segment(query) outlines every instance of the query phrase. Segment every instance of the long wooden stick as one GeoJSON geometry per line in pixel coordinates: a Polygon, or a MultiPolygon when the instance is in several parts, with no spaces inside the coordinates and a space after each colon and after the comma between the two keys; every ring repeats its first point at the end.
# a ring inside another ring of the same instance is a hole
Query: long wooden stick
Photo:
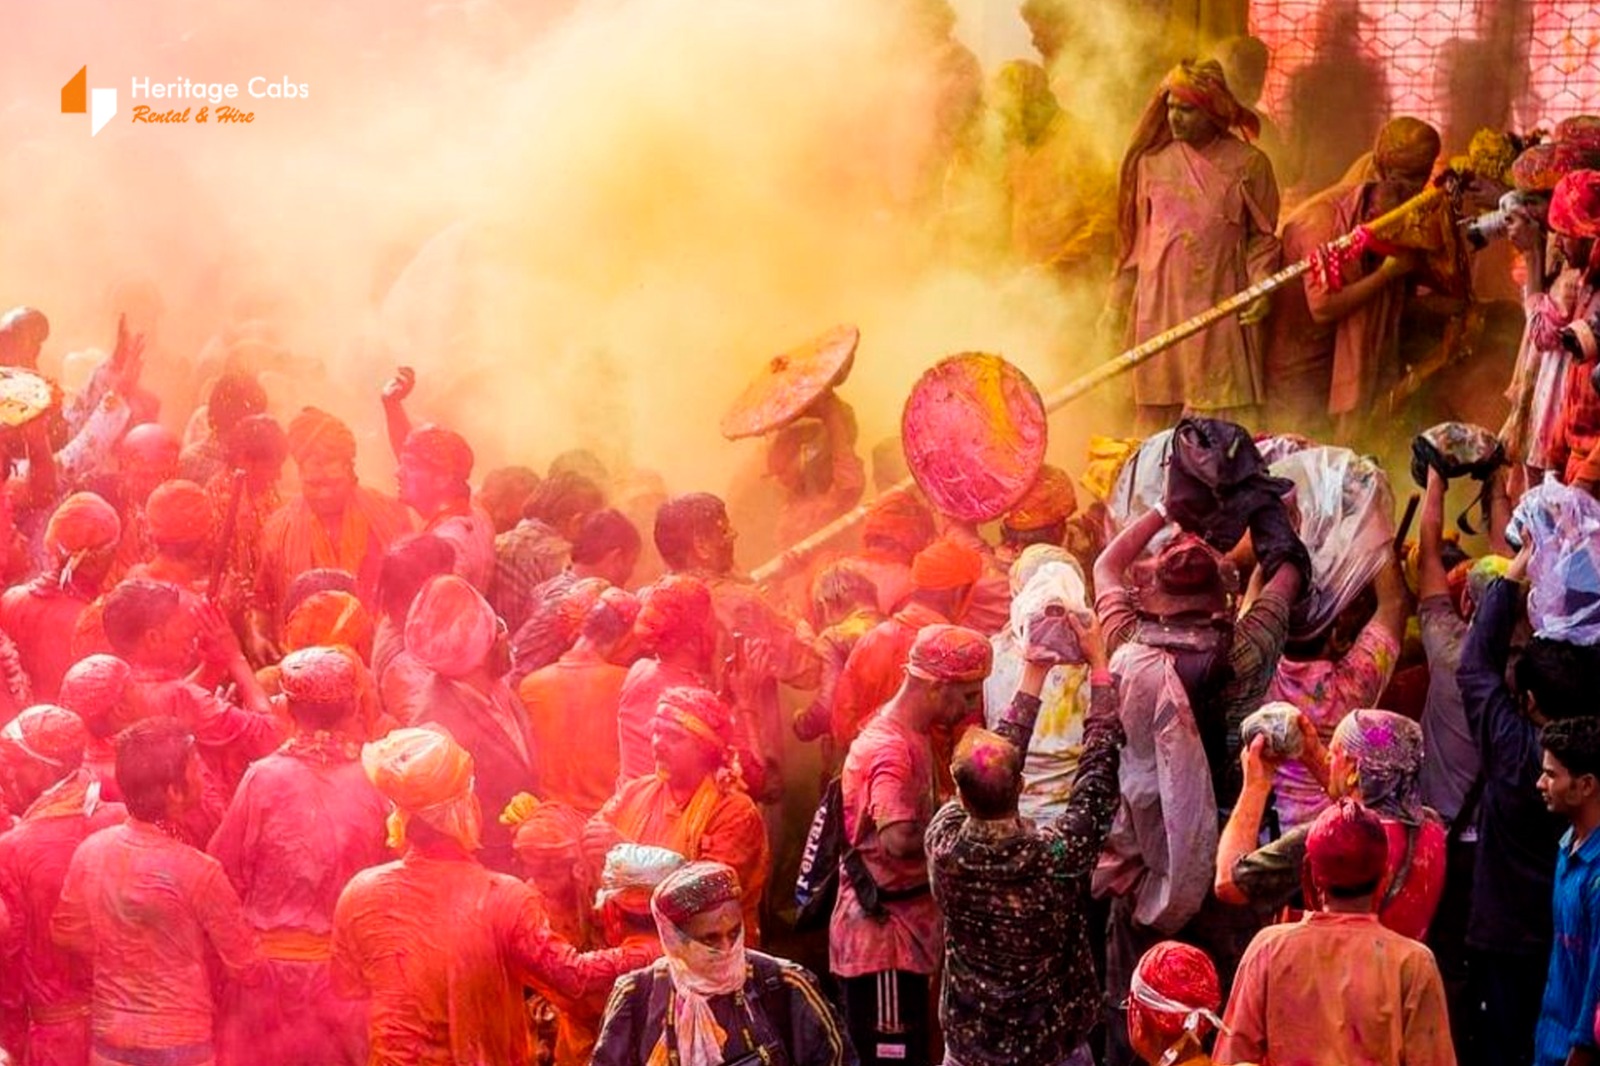
{"type": "Polygon", "coordinates": [[[231,559],[232,548],[236,533],[238,516],[247,475],[243,469],[236,469],[232,472],[228,508],[225,514],[216,546],[207,597],[213,603],[220,603],[221,585],[231,559]]]}

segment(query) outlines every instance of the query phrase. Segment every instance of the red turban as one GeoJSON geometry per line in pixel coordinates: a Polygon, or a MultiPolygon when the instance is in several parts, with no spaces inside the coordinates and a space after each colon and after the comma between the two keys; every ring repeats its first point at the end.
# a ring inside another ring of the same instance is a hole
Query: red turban
{"type": "Polygon", "coordinates": [[[940,538],[916,554],[912,563],[911,574],[913,582],[918,589],[939,590],[963,588],[977,582],[983,573],[983,558],[976,551],[947,538],[940,538]]]}
{"type": "Polygon", "coordinates": [[[280,663],[280,688],[290,700],[312,703],[335,704],[355,701],[358,690],[358,678],[355,662],[348,650],[323,646],[313,646],[290,652],[280,663]]]}
{"type": "Polygon", "coordinates": [[[498,620],[492,608],[468,582],[455,575],[442,575],[431,578],[418,594],[408,613],[404,634],[405,649],[421,663],[445,677],[456,678],[466,676],[484,663],[493,647],[498,631],[498,620]]]}
{"type": "Polygon", "coordinates": [[[1576,238],[1600,238],[1600,170],[1577,170],[1563,176],[1554,188],[1547,220],[1551,229],[1560,234],[1576,238]]]}
{"type": "Polygon", "coordinates": [[[666,877],[656,889],[652,902],[652,909],[658,919],[680,928],[696,917],[726,903],[742,901],[742,892],[737,872],[731,867],[722,863],[709,861],[695,861],[687,864],[666,877]]]}
{"type": "Polygon", "coordinates": [[[289,452],[297,464],[303,464],[314,456],[353,461],[356,455],[356,439],[350,428],[342,421],[324,410],[307,406],[296,415],[287,428],[289,452]]]}
{"type": "Polygon", "coordinates": [[[1166,94],[1205,112],[1224,130],[1238,128],[1252,140],[1260,134],[1260,118],[1238,102],[1227,85],[1223,69],[1215,60],[1184,61],[1170,71],[1160,87],[1166,94]]]}
{"type": "Polygon", "coordinates": [[[1387,835],[1379,816],[1353,800],[1344,799],[1325,810],[1312,825],[1307,838],[1307,861],[1313,882],[1320,887],[1353,889],[1377,885],[1387,868],[1388,846],[1387,835]]]}
{"type": "Polygon", "coordinates": [[[1221,1023],[1215,1013],[1221,1006],[1221,988],[1218,973],[1211,959],[1201,949],[1175,941],[1162,941],[1151,948],[1141,957],[1133,976],[1129,999],[1130,1009],[1139,1008],[1153,1019],[1160,1030],[1174,1038],[1185,1030],[1203,1037],[1202,1022],[1219,1027],[1221,1023]]]}
{"type": "Polygon", "coordinates": [[[726,749],[731,743],[733,734],[733,712],[725,702],[706,689],[688,686],[676,686],[665,690],[659,697],[655,714],[655,721],[674,725],[718,751],[726,749]]]}
{"type": "Polygon", "coordinates": [[[863,532],[863,543],[886,542],[900,549],[908,555],[912,555],[926,547],[936,535],[931,513],[910,493],[901,489],[881,494],[872,504],[864,521],[863,532]]]}
{"type": "Polygon", "coordinates": [[[409,456],[423,464],[464,482],[470,479],[475,459],[473,451],[464,437],[453,431],[434,425],[423,425],[411,431],[403,444],[402,457],[409,456]]]}
{"type": "Polygon", "coordinates": [[[713,621],[712,602],[708,587],[698,579],[684,575],[670,574],[661,579],[644,594],[635,626],[641,640],[652,649],[663,645],[680,646],[707,633],[713,621]]]}
{"type": "Polygon", "coordinates": [[[211,499],[202,487],[191,481],[175,479],[163,483],[152,492],[147,503],[146,514],[150,537],[157,545],[194,543],[203,541],[211,535],[214,513],[211,499]]]}
{"type": "Polygon", "coordinates": [[[121,715],[125,690],[131,671],[130,664],[111,654],[94,654],[80,660],[68,669],[62,680],[57,698],[60,705],[76,713],[88,724],[106,726],[94,731],[103,735],[129,724],[121,715]]]}
{"type": "Polygon", "coordinates": [[[52,704],[39,704],[24,710],[0,731],[0,742],[12,752],[57,772],[62,776],[79,767],[89,735],[81,717],[70,710],[52,704]]]}
{"type": "Polygon", "coordinates": [[[1011,530],[1022,532],[1042,529],[1064,521],[1076,511],[1077,504],[1074,486],[1071,477],[1059,468],[1049,465],[1043,465],[1029,490],[1004,519],[1004,525],[1011,530]]]}
{"type": "Polygon", "coordinates": [[[284,644],[288,650],[324,645],[342,645],[352,649],[365,659],[371,653],[375,632],[371,614],[358,598],[346,592],[330,590],[317,592],[305,598],[291,612],[284,625],[284,644]]]}
{"type": "Polygon", "coordinates": [[[574,862],[581,858],[580,843],[587,819],[581,812],[567,805],[549,802],[540,802],[518,822],[512,830],[513,850],[524,862],[569,859],[574,862]]]}
{"type": "Polygon", "coordinates": [[[949,624],[937,624],[922,627],[909,653],[907,671],[912,676],[929,681],[964,682],[983,680],[988,675],[992,660],[992,649],[989,639],[974,630],[949,624]]]}
{"type": "Polygon", "coordinates": [[[1562,120],[1556,124],[1553,133],[1553,142],[1562,145],[1570,145],[1578,149],[1588,151],[1600,151],[1600,116],[1588,115],[1575,115],[1562,120]]]}
{"type": "Polygon", "coordinates": [[[108,548],[117,543],[121,532],[120,520],[115,510],[102,497],[90,492],[78,492],[65,498],[52,514],[47,526],[44,541],[47,553],[54,559],[77,557],[108,548]]]}

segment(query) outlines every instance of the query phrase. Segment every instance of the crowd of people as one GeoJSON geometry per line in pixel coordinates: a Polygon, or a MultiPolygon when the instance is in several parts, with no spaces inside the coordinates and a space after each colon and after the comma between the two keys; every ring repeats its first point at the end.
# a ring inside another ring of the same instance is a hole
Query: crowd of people
{"type": "MultiPolygon", "coordinates": [[[[861,460],[855,412],[832,387],[768,438],[766,508],[741,508],[569,450],[548,464],[481,470],[463,428],[412,420],[430,388],[403,367],[373,395],[396,467],[395,494],[359,482],[352,425],[319,407],[270,410],[249,338],[234,338],[191,414],[144,385],[144,338],[127,327],[82,387],[29,407],[52,324],[31,307],[0,317],[0,446],[10,467],[0,513],[0,1061],[25,1066],[199,1066],[268,1063],[612,1066],[1249,1064],[1569,1066],[1600,1062],[1600,712],[1588,683],[1600,670],[1600,119],[1575,116],[1542,138],[1483,133],[1458,166],[1427,122],[1393,117],[1341,179],[1284,215],[1259,117],[1232,92],[1222,62],[1181,62],[1152,95],[1107,202],[1107,338],[1135,345],[1310,256],[1315,268],[1137,366],[1130,390],[1138,439],[1094,438],[1076,474],[1046,462],[988,524],[946,513],[891,439],[861,460]],[[1396,440],[1389,400],[1416,308],[1470,319],[1473,285],[1493,268],[1522,290],[1526,321],[1502,427],[1409,425],[1410,471],[1358,453],[1396,440]],[[746,517],[787,548],[863,502],[864,519],[759,584],[734,563],[746,517]],[[1507,209],[1475,223],[1502,261],[1470,261],[1456,214],[1487,188],[1507,209]],[[1482,528],[1446,534],[1448,494],[1475,480],[1482,528]],[[1399,476],[1418,488],[1404,519],[1394,503],[1399,476]]],[[[1042,65],[1003,70],[1000,99],[1052,93],[1042,65]]],[[[1050,2],[1024,4],[1048,61],[1050,2]]],[[[1025,108],[1014,117],[1040,135],[1059,115],[1025,108]]]]}

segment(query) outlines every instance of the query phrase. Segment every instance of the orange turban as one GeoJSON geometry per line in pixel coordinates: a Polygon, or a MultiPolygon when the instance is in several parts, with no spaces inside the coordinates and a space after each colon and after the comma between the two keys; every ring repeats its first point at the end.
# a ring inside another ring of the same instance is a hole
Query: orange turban
{"type": "Polygon", "coordinates": [[[1033,484],[1025,495],[1004,519],[1004,525],[1009,529],[1020,532],[1042,529],[1064,521],[1076,511],[1077,503],[1072,480],[1067,473],[1056,467],[1043,464],[1033,484]]]}
{"type": "Polygon", "coordinates": [[[1600,170],[1577,170],[1563,176],[1554,188],[1548,215],[1549,227],[1557,233],[1574,238],[1600,238],[1600,170]]]}
{"type": "Polygon", "coordinates": [[[655,716],[656,721],[674,725],[716,750],[723,751],[731,744],[733,733],[733,712],[725,702],[708,690],[689,686],[678,686],[667,689],[659,696],[655,716]]]}
{"type": "Polygon", "coordinates": [[[1185,60],[1168,73],[1160,87],[1166,94],[1205,112],[1224,130],[1238,128],[1252,140],[1260,134],[1260,118],[1238,102],[1228,87],[1222,65],[1214,60],[1197,61],[1185,60]]]}
{"type": "Polygon", "coordinates": [[[62,680],[57,697],[59,704],[79,715],[86,724],[105,727],[94,731],[104,735],[129,724],[122,716],[124,694],[131,671],[130,664],[111,654],[93,654],[80,660],[68,669],[62,680]]]}
{"type": "Polygon", "coordinates": [[[498,630],[498,620],[492,608],[468,582],[455,575],[441,575],[433,578],[419,592],[408,613],[404,634],[405,649],[425,666],[451,679],[466,676],[485,662],[494,644],[498,630]]]}
{"type": "Polygon", "coordinates": [[[355,661],[347,650],[333,647],[315,646],[292,651],[281,661],[279,684],[288,699],[310,703],[335,704],[352,702],[356,699],[359,683],[355,661]]]}
{"type": "Polygon", "coordinates": [[[1387,175],[1397,171],[1408,173],[1425,173],[1431,170],[1441,150],[1441,139],[1437,130],[1428,123],[1412,117],[1400,116],[1389,121],[1379,130],[1373,150],[1373,164],[1381,174],[1387,175]]]}
{"type": "Polygon", "coordinates": [[[315,407],[304,407],[287,426],[288,449],[297,464],[303,464],[314,456],[353,461],[356,455],[356,439],[348,425],[328,412],[315,407]]]}
{"type": "Polygon", "coordinates": [[[69,496],[60,503],[49,520],[44,539],[46,551],[53,559],[80,559],[84,556],[114,546],[120,538],[121,526],[117,512],[102,497],[90,492],[79,492],[69,496]]]}
{"type": "Polygon", "coordinates": [[[918,589],[931,590],[957,589],[971,585],[978,581],[983,572],[983,558],[976,551],[947,538],[940,538],[916,554],[912,563],[911,574],[913,582],[918,589]]]}
{"type": "Polygon", "coordinates": [[[152,492],[147,502],[146,513],[150,538],[157,544],[186,544],[204,541],[211,535],[214,516],[212,501],[203,488],[194,482],[181,479],[175,479],[163,483],[152,492]]]}
{"type": "Polygon", "coordinates": [[[288,651],[320,645],[342,645],[352,649],[365,660],[370,655],[374,638],[374,624],[370,613],[357,597],[343,591],[321,591],[308,596],[296,606],[287,619],[284,628],[284,643],[288,651]]]}
{"type": "Polygon", "coordinates": [[[577,861],[580,857],[580,843],[587,820],[581,812],[564,804],[537,801],[535,806],[517,821],[513,830],[513,848],[518,857],[526,861],[549,861],[567,858],[577,861]]]}
{"type": "Polygon", "coordinates": [[[404,845],[407,822],[413,816],[461,843],[467,850],[476,850],[480,844],[481,812],[473,788],[473,761],[471,755],[440,727],[427,725],[417,728],[401,728],[363,746],[360,760],[369,779],[394,808],[388,818],[389,846],[398,848],[404,845]]]}
{"type": "Polygon", "coordinates": [[[989,639],[975,630],[949,624],[936,624],[923,627],[919,632],[909,653],[907,671],[911,676],[930,681],[955,682],[979,681],[987,677],[992,663],[992,649],[989,639]]]}
{"type": "Polygon", "coordinates": [[[62,776],[79,767],[89,736],[81,717],[70,710],[52,704],[39,704],[24,710],[0,730],[0,749],[40,764],[62,776]]]}
{"type": "Polygon", "coordinates": [[[638,635],[647,647],[655,649],[664,643],[669,646],[681,645],[706,632],[712,624],[712,602],[708,587],[698,579],[684,575],[668,574],[645,592],[635,624],[638,635]]]}
{"type": "Polygon", "coordinates": [[[909,555],[924,549],[935,537],[934,521],[930,513],[909,491],[895,490],[883,494],[872,503],[863,525],[863,543],[886,542],[899,548],[909,555]]]}
{"type": "Polygon", "coordinates": [[[465,438],[453,431],[431,424],[418,427],[410,432],[403,445],[402,456],[411,456],[417,461],[464,482],[469,480],[475,460],[474,453],[465,438]]]}

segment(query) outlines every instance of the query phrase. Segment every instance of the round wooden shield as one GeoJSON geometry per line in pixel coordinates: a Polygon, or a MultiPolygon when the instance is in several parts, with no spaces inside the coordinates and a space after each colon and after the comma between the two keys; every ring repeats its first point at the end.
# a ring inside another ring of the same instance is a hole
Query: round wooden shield
{"type": "Polygon", "coordinates": [[[1039,393],[1026,375],[1001,357],[984,353],[962,353],[944,359],[921,376],[905,403],[902,416],[902,440],[905,457],[915,480],[939,512],[964,521],[985,522],[1005,514],[1025,495],[1038,474],[1047,446],[1047,417],[1039,393]]]}
{"type": "Polygon", "coordinates": [[[13,428],[26,424],[60,403],[60,390],[52,381],[36,373],[19,367],[0,367],[0,426],[13,428]]]}
{"type": "Polygon", "coordinates": [[[860,336],[858,328],[841,324],[805,344],[772,358],[722,418],[720,428],[725,437],[732,440],[763,435],[781,428],[794,420],[827,391],[841,383],[849,374],[860,336]]]}

